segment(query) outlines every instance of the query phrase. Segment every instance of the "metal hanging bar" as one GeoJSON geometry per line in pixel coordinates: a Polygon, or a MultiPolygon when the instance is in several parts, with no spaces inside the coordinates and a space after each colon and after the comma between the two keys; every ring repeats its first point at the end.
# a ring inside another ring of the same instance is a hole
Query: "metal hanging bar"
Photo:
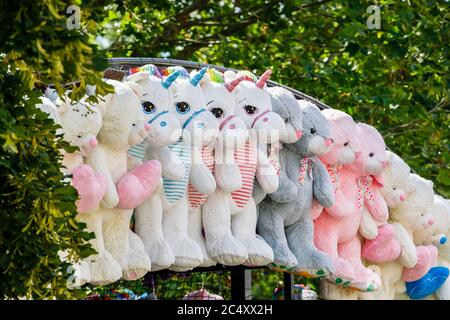
{"type": "MultiPolygon", "coordinates": [[[[217,65],[196,62],[184,60],[172,59],[155,58],[133,57],[125,58],[109,58],[108,61],[111,66],[120,65],[137,65],[152,64],[162,66],[182,66],[186,68],[198,68],[209,67],[214,68],[220,71],[233,70],[231,71],[239,72],[240,70],[217,65]]],[[[315,104],[321,109],[327,109],[332,108],[324,103],[302,92],[271,80],[269,80],[266,82],[270,87],[277,86],[282,87],[292,92],[297,99],[302,99],[307,100],[315,104]]]]}

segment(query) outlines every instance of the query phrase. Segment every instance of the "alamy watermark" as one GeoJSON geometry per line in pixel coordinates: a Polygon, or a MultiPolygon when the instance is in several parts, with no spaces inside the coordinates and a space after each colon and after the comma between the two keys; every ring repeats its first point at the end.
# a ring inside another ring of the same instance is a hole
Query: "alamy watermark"
{"type": "Polygon", "coordinates": [[[71,5],[67,7],[66,12],[69,15],[66,21],[66,25],[69,30],[78,29],[82,28],[81,27],[80,23],[81,17],[81,11],[79,6],[75,5],[71,5]]]}
{"type": "Polygon", "coordinates": [[[371,14],[368,18],[366,24],[369,30],[377,29],[381,29],[381,11],[380,6],[376,5],[369,5],[367,9],[367,14],[371,14]]]}

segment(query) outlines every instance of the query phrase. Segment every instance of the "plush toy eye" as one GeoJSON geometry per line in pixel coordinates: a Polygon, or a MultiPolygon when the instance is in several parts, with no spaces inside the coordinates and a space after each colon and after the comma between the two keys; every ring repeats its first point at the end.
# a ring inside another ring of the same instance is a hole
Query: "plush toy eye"
{"type": "Polygon", "coordinates": [[[142,101],[141,103],[144,113],[148,114],[154,112],[156,108],[153,103],[152,103],[149,101],[142,101]]]}
{"type": "Polygon", "coordinates": [[[394,190],[395,190],[398,188],[396,187],[391,188],[394,190]]]}
{"type": "Polygon", "coordinates": [[[374,153],[372,151],[369,155],[369,157],[373,157],[374,155],[374,153]]]}
{"type": "Polygon", "coordinates": [[[258,112],[258,108],[250,105],[247,105],[243,107],[244,109],[247,113],[247,114],[252,115],[258,112]]]}
{"type": "Polygon", "coordinates": [[[224,111],[220,108],[217,107],[213,108],[209,111],[217,118],[221,118],[224,114],[224,111]]]}
{"type": "Polygon", "coordinates": [[[176,111],[181,114],[184,114],[190,111],[190,105],[188,103],[184,102],[177,102],[179,103],[175,103],[176,111]]]}
{"type": "Polygon", "coordinates": [[[349,144],[349,142],[345,142],[344,145],[344,146],[348,146],[349,144]]]}
{"type": "Polygon", "coordinates": [[[287,118],[283,120],[285,121],[283,122],[287,123],[288,122],[288,118],[287,118]]]}
{"type": "Polygon", "coordinates": [[[315,134],[316,132],[315,128],[311,128],[310,131],[311,134],[315,134]]]}

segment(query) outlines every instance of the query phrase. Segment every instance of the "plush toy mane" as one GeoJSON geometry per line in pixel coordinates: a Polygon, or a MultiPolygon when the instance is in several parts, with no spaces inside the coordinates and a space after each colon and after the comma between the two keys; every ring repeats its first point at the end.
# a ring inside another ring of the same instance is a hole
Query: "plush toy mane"
{"type": "Polygon", "coordinates": [[[155,65],[151,64],[147,64],[139,67],[135,67],[130,69],[129,72],[130,75],[139,72],[147,72],[150,74],[159,78],[161,78],[163,77],[159,70],[155,65]]]}
{"type": "Polygon", "coordinates": [[[180,73],[179,77],[184,78],[190,78],[189,72],[184,68],[180,66],[172,66],[162,70],[162,72],[164,76],[168,76],[173,73],[177,71],[181,72],[180,73]]]}
{"type": "Polygon", "coordinates": [[[219,71],[215,69],[211,68],[210,67],[207,72],[211,81],[213,82],[220,83],[225,83],[223,74],[219,71]]]}

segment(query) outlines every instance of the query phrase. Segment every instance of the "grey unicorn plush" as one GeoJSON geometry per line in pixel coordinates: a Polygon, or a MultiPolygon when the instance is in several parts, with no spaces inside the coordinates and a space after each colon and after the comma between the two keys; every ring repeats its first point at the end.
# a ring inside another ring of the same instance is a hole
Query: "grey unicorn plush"
{"type": "Polygon", "coordinates": [[[334,194],[331,180],[324,166],[317,157],[328,152],[333,142],[329,125],[326,119],[321,113],[317,106],[305,100],[299,100],[297,104],[274,104],[274,111],[278,113],[286,120],[288,124],[294,114],[301,113],[302,119],[303,137],[294,143],[285,143],[279,152],[280,186],[277,191],[268,195],[260,204],[259,209],[258,232],[272,248],[274,252],[274,268],[313,278],[328,276],[334,270],[331,258],[324,253],[316,249],[314,244],[313,225],[311,210],[313,198],[324,207],[330,207],[335,203],[334,194]]]}

